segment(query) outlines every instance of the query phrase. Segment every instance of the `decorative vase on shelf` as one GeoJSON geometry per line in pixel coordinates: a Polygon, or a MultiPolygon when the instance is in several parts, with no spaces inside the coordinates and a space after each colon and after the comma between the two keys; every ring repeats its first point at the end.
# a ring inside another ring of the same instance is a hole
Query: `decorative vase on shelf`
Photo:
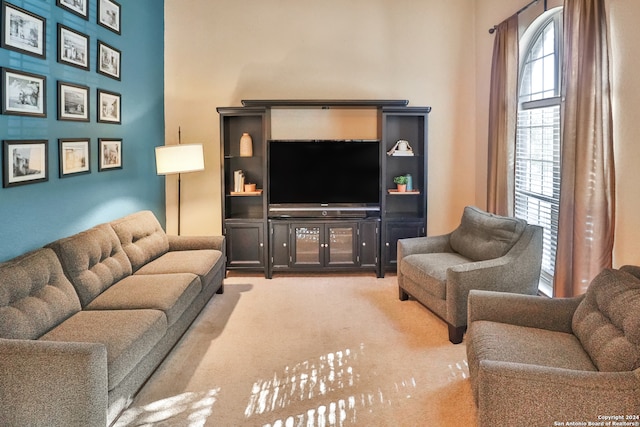
{"type": "Polygon", "coordinates": [[[411,173],[406,175],[407,180],[406,187],[406,191],[413,191],[413,182],[411,173]]]}
{"type": "Polygon", "coordinates": [[[240,139],[240,156],[243,157],[251,157],[253,154],[252,143],[252,139],[250,135],[247,132],[243,133],[240,139]]]}

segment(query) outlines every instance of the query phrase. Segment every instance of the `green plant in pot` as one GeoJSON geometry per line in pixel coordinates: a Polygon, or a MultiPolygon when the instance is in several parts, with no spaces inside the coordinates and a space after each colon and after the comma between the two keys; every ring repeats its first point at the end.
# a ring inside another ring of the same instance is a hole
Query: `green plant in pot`
{"type": "Polygon", "coordinates": [[[404,175],[400,175],[402,176],[398,176],[394,177],[393,182],[398,185],[397,186],[397,191],[400,192],[405,192],[408,181],[408,178],[404,175]]]}

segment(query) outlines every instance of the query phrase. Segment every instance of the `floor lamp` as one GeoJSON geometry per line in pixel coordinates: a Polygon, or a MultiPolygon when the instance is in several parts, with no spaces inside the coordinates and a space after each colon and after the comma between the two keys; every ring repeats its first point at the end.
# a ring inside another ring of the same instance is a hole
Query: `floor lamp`
{"type": "Polygon", "coordinates": [[[178,174],[178,235],[180,235],[180,226],[181,222],[180,218],[181,210],[181,173],[194,172],[204,170],[204,165],[203,146],[200,144],[179,144],[175,145],[160,146],[155,148],[156,164],[157,174],[161,175],[178,174]]]}

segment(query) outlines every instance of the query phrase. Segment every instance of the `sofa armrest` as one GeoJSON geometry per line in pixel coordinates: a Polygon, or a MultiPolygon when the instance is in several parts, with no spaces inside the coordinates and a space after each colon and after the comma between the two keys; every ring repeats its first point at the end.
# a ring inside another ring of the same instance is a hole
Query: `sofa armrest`
{"type": "Polygon", "coordinates": [[[444,235],[420,237],[399,239],[397,244],[398,252],[398,262],[403,257],[413,254],[445,252],[452,252],[449,242],[450,233],[444,235]]]}
{"type": "Polygon", "coordinates": [[[477,378],[478,388],[478,415],[480,427],[507,425],[539,425],[552,426],[556,422],[566,421],[593,422],[604,421],[598,416],[609,415],[631,416],[640,414],[640,370],[625,372],[591,372],[494,361],[481,361],[477,378]]]}
{"type": "Polygon", "coordinates": [[[0,425],[59,426],[105,426],[107,422],[108,393],[107,386],[107,354],[105,345],[93,343],[73,343],[27,340],[0,339],[0,425]]]}
{"type": "Polygon", "coordinates": [[[468,299],[468,323],[475,321],[483,320],[568,333],[572,332],[571,324],[573,315],[583,296],[568,298],[549,298],[540,296],[477,290],[471,290],[468,299]]]}
{"type": "Polygon", "coordinates": [[[168,235],[169,243],[169,251],[195,250],[208,249],[213,249],[218,250],[224,253],[225,251],[225,236],[186,236],[168,235]]]}

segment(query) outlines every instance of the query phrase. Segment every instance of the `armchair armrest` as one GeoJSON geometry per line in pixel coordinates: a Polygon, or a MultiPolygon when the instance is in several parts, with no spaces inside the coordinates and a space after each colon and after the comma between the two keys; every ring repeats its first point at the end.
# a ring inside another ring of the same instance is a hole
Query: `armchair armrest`
{"type": "Polygon", "coordinates": [[[186,236],[168,235],[169,245],[169,251],[193,250],[208,249],[213,249],[225,252],[225,236],[186,236]]]}
{"type": "Polygon", "coordinates": [[[107,422],[108,390],[107,384],[107,359],[106,348],[103,344],[0,339],[0,425],[61,426],[81,425],[86,426],[105,426],[107,422]]]}
{"type": "Polygon", "coordinates": [[[462,264],[450,268],[447,272],[446,292],[448,320],[454,327],[460,327],[467,324],[467,298],[471,289],[507,292],[534,295],[537,291],[540,272],[542,248],[542,227],[528,225],[519,240],[509,252],[503,256],[493,259],[462,264]]]}
{"type": "Polygon", "coordinates": [[[449,242],[450,233],[443,235],[399,239],[397,247],[398,249],[398,262],[403,257],[413,254],[447,252],[452,252],[449,242]]]}
{"type": "Polygon", "coordinates": [[[583,296],[568,298],[560,298],[554,299],[540,296],[477,290],[471,290],[468,299],[468,322],[470,326],[473,321],[483,320],[568,333],[572,333],[571,324],[573,315],[583,296]]]}
{"type": "Polygon", "coordinates": [[[591,372],[494,361],[481,361],[477,380],[478,388],[479,426],[515,425],[552,425],[558,421],[603,421],[597,417],[604,415],[640,415],[640,370],[625,372],[591,372]]]}

